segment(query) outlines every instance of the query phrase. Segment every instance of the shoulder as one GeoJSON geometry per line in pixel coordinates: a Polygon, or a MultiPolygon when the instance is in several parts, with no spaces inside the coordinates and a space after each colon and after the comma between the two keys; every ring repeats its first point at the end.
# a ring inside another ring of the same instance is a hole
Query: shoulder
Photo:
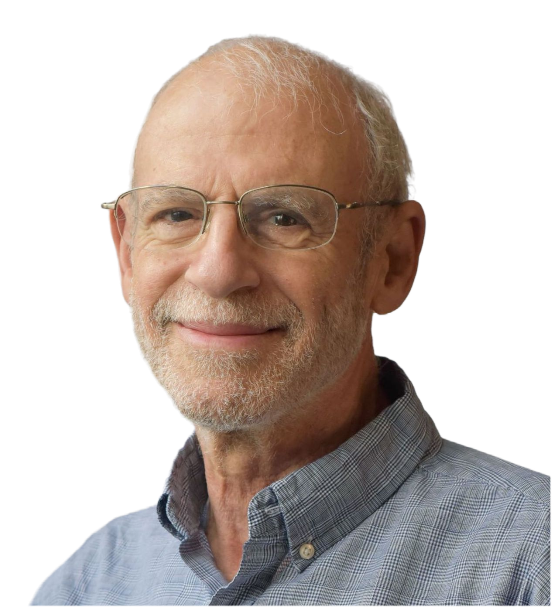
{"type": "Polygon", "coordinates": [[[477,450],[444,439],[441,449],[433,456],[421,462],[419,469],[429,477],[437,480],[441,479],[457,486],[470,486],[474,488],[479,487],[483,490],[493,490],[499,495],[509,495],[527,503],[532,502],[538,505],[548,508],[550,501],[550,477],[477,450]]]}
{"type": "Polygon", "coordinates": [[[441,448],[432,456],[422,460],[412,481],[420,488],[414,492],[423,495],[422,500],[426,506],[434,506],[439,509],[440,518],[446,525],[453,519],[465,529],[479,529],[489,536],[494,529],[503,538],[517,538],[524,543],[531,539],[535,548],[549,541],[550,479],[545,475],[468,447],[444,439],[441,448]]]}
{"type": "Polygon", "coordinates": [[[441,448],[436,454],[421,462],[416,475],[418,479],[416,492],[421,496],[417,500],[416,515],[433,528],[435,536],[443,540],[454,537],[465,564],[471,562],[473,573],[467,577],[487,576],[486,591],[491,596],[509,597],[518,604],[546,604],[549,600],[550,484],[550,477],[477,450],[444,440],[441,448]]]}
{"type": "Polygon", "coordinates": [[[156,507],[152,507],[119,517],[113,520],[91,536],[71,558],[78,557],[82,559],[91,554],[96,558],[116,554],[133,552],[143,546],[155,545],[159,541],[167,540],[168,534],[161,526],[158,520],[156,507]]]}
{"type": "MultiPolygon", "coordinates": [[[[168,534],[161,526],[157,518],[156,504],[115,516],[88,535],[71,553],[42,580],[29,603],[29,607],[50,606],[67,605],[66,596],[74,597],[76,602],[70,604],[80,605],[79,599],[76,595],[76,588],[86,588],[88,593],[102,576],[112,576],[129,566],[136,567],[141,560],[150,557],[148,549],[167,541],[168,534]]],[[[51,566],[57,563],[47,563],[51,566]]]]}

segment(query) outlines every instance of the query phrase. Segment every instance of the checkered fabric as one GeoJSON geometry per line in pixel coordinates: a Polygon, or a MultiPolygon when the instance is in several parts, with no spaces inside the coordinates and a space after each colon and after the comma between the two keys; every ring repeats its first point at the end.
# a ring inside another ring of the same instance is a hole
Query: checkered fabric
{"type": "Polygon", "coordinates": [[[335,451],[271,484],[252,498],[248,512],[250,538],[244,546],[242,563],[236,577],[228,584],[216,568],[203,529],[207,496],[202,458],[194,436],[179,453],[157,509],[151,508],[113,520],[91,538],[43,584],[32,603],[48,605],[239,605],[320,605],[325,604],[408,605],[549,605],[549,478],[480,452],[442,439],[417,397],[411,383],[395,363],[380,358],[380,380],[395,400],[375,419],[335,451]]]}

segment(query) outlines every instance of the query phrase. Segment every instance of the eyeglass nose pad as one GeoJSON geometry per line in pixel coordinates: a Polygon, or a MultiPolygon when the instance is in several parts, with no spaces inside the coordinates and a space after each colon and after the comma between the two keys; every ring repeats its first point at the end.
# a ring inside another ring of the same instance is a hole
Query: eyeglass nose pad
{"type": "Polygon", "coordinates": [[[201,236],[205,233],[209,226],[211,217],[211,210],[210,205],[206,205],[205,216],[205,218],[202,230],[200,234],[201,236]]]}
{"type": "Polygon", "coordinates": [[[236,213],[237,211],[238,221],[239,225],[243,232],[244,236],[249,236],[246,223],[247,224],[248,220],[247,216],[244,215],[242,205],[240,200],[237,204],[236,213]]]}

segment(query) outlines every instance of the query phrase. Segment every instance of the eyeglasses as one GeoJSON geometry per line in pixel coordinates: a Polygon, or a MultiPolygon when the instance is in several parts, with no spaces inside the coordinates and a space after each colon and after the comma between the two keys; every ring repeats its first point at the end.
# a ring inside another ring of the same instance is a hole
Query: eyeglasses
{"type": "Polygon", "coordinates": [[[210,201],[200,192],[189,188],[173,185],[157,185],[134,188],[120,195],[114,202],[102,203],[102,208],[113,210],[119,232],[123,240],[134,249],[162,249],[181,248],[191,245],[205,232],[209,222],[211,205],[232,204],[237,206],[240,223],[245,234],[259,246],[270,249],[287,249],[302,250],[313,249],[330,243],[336,231],[339,211],[359,208],[402,204],[396,200],[377,202],[355,202],[348,204],[339,204],[331,192],[312,186],[286,184],[260,187],[246,191],[238,201],[210,201]]]}

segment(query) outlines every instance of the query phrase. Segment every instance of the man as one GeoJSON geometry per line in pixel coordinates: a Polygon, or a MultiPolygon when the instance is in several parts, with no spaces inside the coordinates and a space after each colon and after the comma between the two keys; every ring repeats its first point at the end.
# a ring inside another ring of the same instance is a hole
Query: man
{"type": "Polygon", "coordinates": [[[140,345],[155,374],[196,430],[178,455],[159,506],[117,519],[91,537],[38,591],[34,604],[544,604],[548,603],[548,478],[542,475],[442,439],[399,366],[373,354],[371,315],[391,313],[403,303],[414,281],[426,224],[420,204],[408,199],[409,156],[386,99],[378,90],[327,59],[276,39],[251,38],[221,42],[170,80],[156,97],[136,145],[133,189],[108,204],[125,299],[130,304],[140,345]]]}

